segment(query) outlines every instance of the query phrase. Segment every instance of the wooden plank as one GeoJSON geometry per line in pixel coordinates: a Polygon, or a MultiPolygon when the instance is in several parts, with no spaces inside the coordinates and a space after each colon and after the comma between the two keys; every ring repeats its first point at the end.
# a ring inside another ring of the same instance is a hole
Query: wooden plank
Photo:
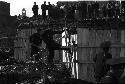
{"type": "Polygon", "coordinates": [[[96,45],[96,31],[94,30],[90,30],[89,35],[89,46],[87,47],[90,47],[88,50],[89,54],[89,60],[92,60],[94,55],[96,51],[96,48],[90,48],[92,47],[91,46],[95,47],[96,45]]]}
{"type": "MultiPolygon", "coordinates": [[[[95,30],[91,30],[87,31],[89,30],[82,28],[84,29],[78,29],[78,46],[77,51],[78,51],[77,55],[78,57],[78,61],[81,62],[77,65],[79,65],[79,78],[82,79],[89,81],[87,80],[92,79],[91,80],[93,79],[94,81],[94,78],[91,79],[90,77],[91,77],[90,74],[91,76],[94,72],[95,71],[91,72],[87,72],[90,68],[87,67],[87,63],[88,65],[88,66],[92,64],[92,62],[93,56],[97,55],[95,54],[99,52],[100,48],[100,44],[104,41],[111,41],[113,43],[120,43],[121,40],[120,37],[121,39],[120,35],[121,35],[120,31],[114,30],[99,30],[93,31],[95,30]]],[[[122,46],[115,46],[117,47],[113,47],[111,50],[111,54],[114,56],[112,57],[119,57],[120,53],[120,47],[122,46]]]]}
{"type": "Polygon", "coordinates": [[[21,49],[19,48],[15,48],[15,52],[19,52],[18,53],[14,53],[14,56],[16,59],[24,61],[30,57],[30,48],[31,50],[30,46],[32,45],[29,45],[29,38],[32,34],[36,32],[36,29],[22,29],[22,30],[18,32],[18,37],[21,37],[14,40],[16,41],[14,43],[15,47],[23,47],[21,49]]]}
{"type": "MultiPolygon", "coordinates": [[[[111,30],[111,42],[114,43],[115,43],[116,33],[116,31],[115,30],[111,30]]],[[[111,51],[112,57],[115,58],[116,58],[116,48],[112,48],[111,51]]]]}
{"type": "Polygon", "coordinates": [[[88,44],[89,42],[88,46],[95,46],[96,40],[96,35],[95,30],[89,30],[89,37],[88,40],[89,38],[88,44]]]}
{"type": "Polygon", "coordinates": [[[78,34],[77,32],[78,36],[77,38],[78,38],[77,42],[78,40],[78,46],[81,46],[81,42],[80,37],[81,39],[81,32],[79,27],[77,30],[78,34]]]}
{"type": "Polygon", "coordinates": [[[89,75],[91,74],[92,76],[92,72],[89,71],[91,71],[90,68],[91,70],[90,65],[91,65],[90,60],[92,60],[91,54],[92,56],[91,52],[90,54],[91,48],[84,48],[82,47],[87,47],[92,46],[96,43],[92,40],[96,40],[95,39],[95,35],[96,36],[94,32],[94,31],[86,29],[79,29],[78,32],[78,49],[77,47],[78,54],[77,52],[78,65],[79,69],[78,67],[78,78],[88,81],[92,81],[94,79],[90,77],[93,77],[89,75]],[[94,43],[92,43],[93,41],[94,43]],[[93,38],[94,36],[94,39],[93,38]]]}
{"type": "MultiPolygon", "coordinates": [[[[125,44],[125,30],[121,30],[121,43],[125,44]]],[[[121,50],[120,57],[125,57],[125,47],[122,47],[121,50]]]]}
{"type": "MultiPolygon", "coordinates": [[[[120,42],[121,40],[121,35],[120,31],[116,30],[111,30],[111,42],[113,43],[117,43],[115,44],[119,43],[118,44],[122,42],[120,42]]],[[[115,58],[120,57],[120,53],[121,49],[119,48],[112,48],[111,51],[111,53],[114,59],[115,58]]]]}
{"type": "Polygon", "coordinates": [[[88,60],[88,59],[87,55],[88,57],[87,53],[87,49],[85,48],[79,48],[77,49],[78,53],[78,58],[79,62],[81,60],[88,60]]]}
{"type": "Polygon", "coordinates": [[[94,68],[93,64],[79,64],[78,67],[79,72],[78,73],[78,78],[81,79],[86,80],[92,82],[94,82],[95,81],[94,76],[94,68]]]}
{"type": "Polygon", "coordinates": [[[103,38],[102,35],[102,30],[97,30],[96,33],[96,46],[100,46],[101,43],[103,38]]]}
{"type": "Polygon", "coordinates": [[[88,43],[89,39],[88,41],[89,36],[88,38],[89,34],[89,30],[87,29],[78,28],[78,46],[88,46],[88,43]]]}

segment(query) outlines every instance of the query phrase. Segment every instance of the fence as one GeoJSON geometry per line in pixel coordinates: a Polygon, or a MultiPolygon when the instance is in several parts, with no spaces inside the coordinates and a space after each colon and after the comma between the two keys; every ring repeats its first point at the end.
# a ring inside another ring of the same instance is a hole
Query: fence
{"type": "Polygon", "coordinates": [[[14,41],[14,48],[15,46],[14,55],[15,59],[17,59],[19,61],[27,61],[25,60],[29,59],[30,55],[30,51],[31,53],[30,48],[29,37],[34,33],[36,32],[36,29],[23,29],[17,32],[17,36],[15,40],[14,41]]]}
{"type": "Polygon", "coordinates": [[[113,45],[111,47],[110,53],[112,54],[113,58],[120,57],[121,57],[125,56],[125,46],[124,48],[125,42],[125,30],[112,30],[114,29],[108,30],[103,30],[105,29],[101,30],[90,30],[87,28],[78,28],[78,32],[77,30],[78,36],[78,47],[77,51],[78,53],[78,57],[77,57],[79,62],[78,65],[78,78],[85,80],[94,82],[95,81],[94,76],[94,65],[93,58],[99,51],[100,50],[99,45],[104,41],[111,41],[113,45]]]}

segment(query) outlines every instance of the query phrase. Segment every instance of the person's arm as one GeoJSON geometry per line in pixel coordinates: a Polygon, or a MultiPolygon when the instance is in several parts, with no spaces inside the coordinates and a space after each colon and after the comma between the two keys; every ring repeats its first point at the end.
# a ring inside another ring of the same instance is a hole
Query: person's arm
{"type": "Polygon", "coordinates": [[[34,5],[32,8],[32,11],[34,11],[34,5]]]}
{"type": "Polygon", "coordinates": [[[64,30],[62,31],[53,31],[54,34],[61,34],[65,31],[64,30]]]}
{"type": "Polygon", "coordinates": [[[41,9],[43,9],[43,3],[41,6],[41,9]]]}
{"type": "Polygon", "coordinates": [[[47,34],[48,33],[49,34],[50,33],[54,35],[55,34],[60,34],[64,32],[66,30],[60,31],[58,31],[48,30],[43,33],[47,34]]]}
{"type": "Polygon", "coordinates": [[[37,4],[37,9],[39,9],[38,5],[37,4]]]}

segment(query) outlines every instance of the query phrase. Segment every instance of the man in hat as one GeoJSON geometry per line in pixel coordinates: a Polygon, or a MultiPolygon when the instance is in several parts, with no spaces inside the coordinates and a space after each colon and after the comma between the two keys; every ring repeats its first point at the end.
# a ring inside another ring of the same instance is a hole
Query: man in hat
{"type": "Polygon", "coordinates": [[[96,55],[93,60],[95,63],[95,70],[94,68],[95,72],[95,78],[97,82],[99,82],[101,78],[102,77],[103,77],[110,68],[109,66],[105,64],[105,62],[107,59],[111,59],[112,57],[112,56],[109,52],[110,47],[111,43],[110,41],[105,41],[101,43],[100,46],[101,48],[99,53],[97,54],[96,55]]]}
{"type": "Polygon", "coordinates": [[[120,58],[115,58],[107,60],[106,63],[107,64],[111,66],[111,68],[109,72],[107,72],[107,74],[102,78],[100,82],[103,83],[125,83],[125,76],[123,75],[125,66],[125,57],[118,57],[120,58]]]}

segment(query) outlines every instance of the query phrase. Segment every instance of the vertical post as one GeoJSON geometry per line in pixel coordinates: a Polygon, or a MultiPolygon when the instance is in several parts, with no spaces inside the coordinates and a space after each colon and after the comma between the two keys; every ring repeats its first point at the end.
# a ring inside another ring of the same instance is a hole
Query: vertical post
{"type": "Polygon", "coordinates": [[[87,67],[88,69],[88,64],[85,63],[88,61],[87,57],[88,59],[87,54],[87,49],[84,47],[87,47],[87,39],[88,41],[87,37],[89,32],[88,31],[86,28],[79,28],[78,31],[78,57],[79,65],[78,63],[79,69],[78,73],[79,72],[78,74],[80,75],[78,75],[79,79],[87,80],[88,82],[88,77],[87,72],[88,74],[87,67]]]}
{"type": "MultiPolygon", "coordinates": [[[[121,44],[125,45],[125,30],[121,30],[121,44]]],[[[125,47],[122,47],[121,50],[120,57],[124,57],[125,55],[125,47]]]]}
{"type": "Polygon", "coordinates": [[[75,78],[77,78],[77,74],[76,67],[76,48],[75,43],[73,43],[73,47],[74,57],[74,62],[73,60],[74,64],[74,72],[75,78]]]}

